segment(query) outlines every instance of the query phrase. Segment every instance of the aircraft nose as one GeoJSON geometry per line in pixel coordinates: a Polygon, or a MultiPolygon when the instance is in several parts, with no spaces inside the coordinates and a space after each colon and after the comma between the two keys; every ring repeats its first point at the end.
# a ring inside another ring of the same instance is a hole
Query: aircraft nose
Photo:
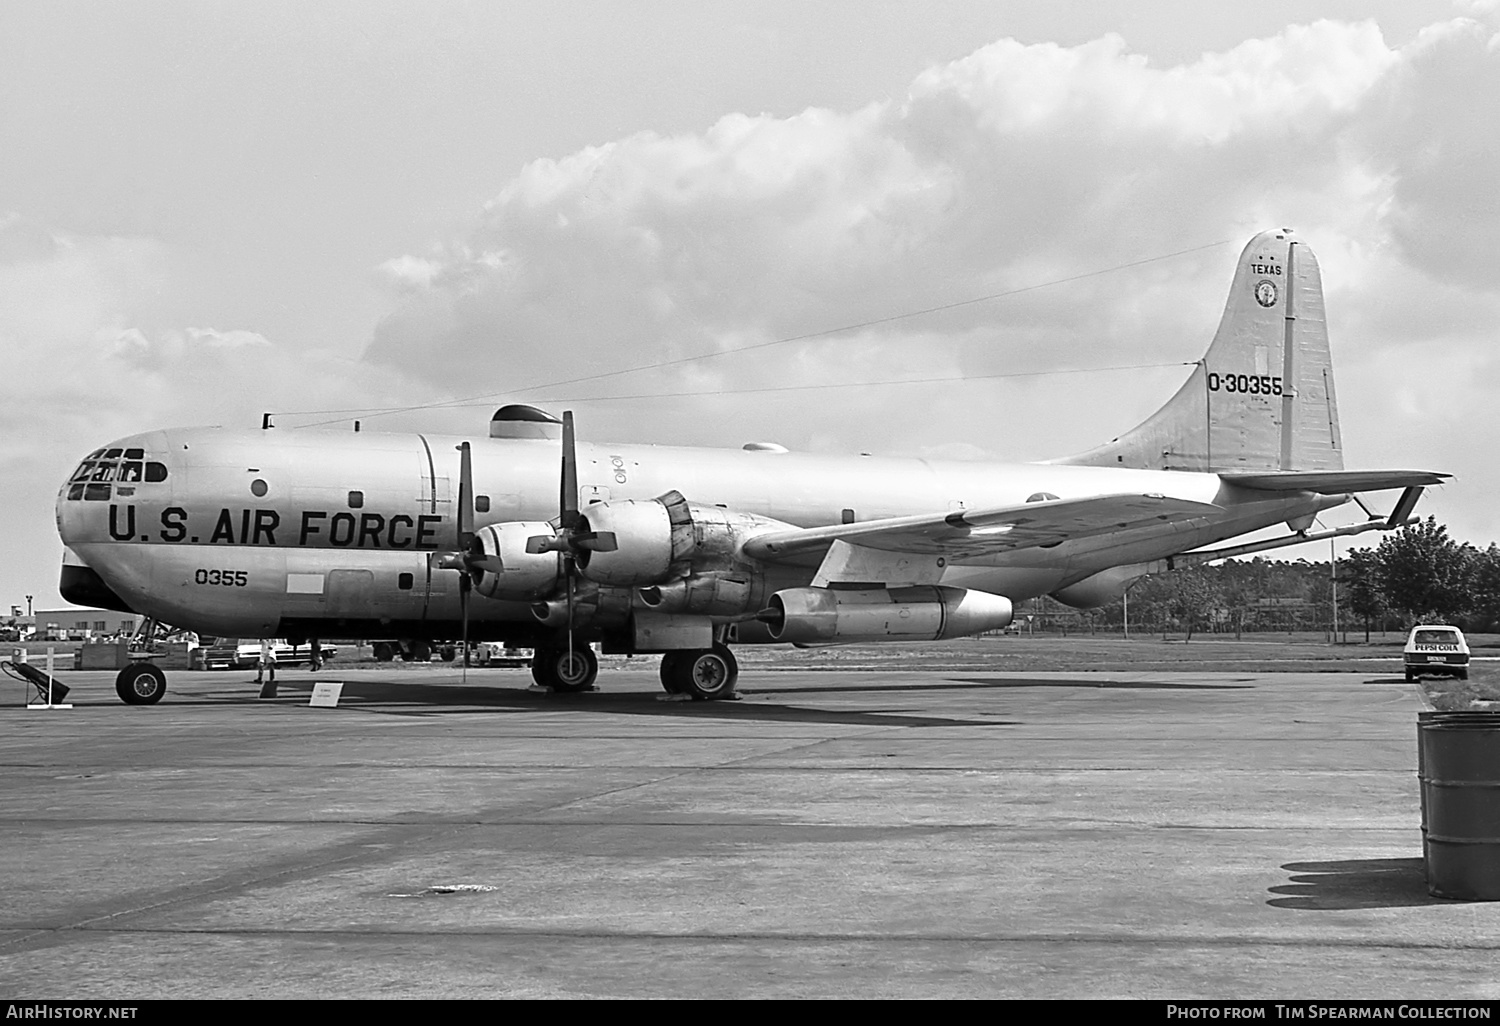
{"type": "Polygon", "coordinates": [[[164,447],[146,436],[133,436],[96,449],[83,458],[61,486],[56,503],[57,528],[65,544],[88,540],[91,525],[100,518],[89,515],[120,501],[132,503],[158,490],[168,477],[164,447]]]}

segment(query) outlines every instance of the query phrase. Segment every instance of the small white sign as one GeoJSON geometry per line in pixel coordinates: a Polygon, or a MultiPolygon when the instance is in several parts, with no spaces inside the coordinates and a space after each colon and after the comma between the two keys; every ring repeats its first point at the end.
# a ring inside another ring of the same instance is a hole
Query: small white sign
{"type": "Polygon", "coordinates": [[[343,686],[343,682],[315,682],[309,703],[309,707],[323,707],[332,708],[337,707],[343,686]]]}

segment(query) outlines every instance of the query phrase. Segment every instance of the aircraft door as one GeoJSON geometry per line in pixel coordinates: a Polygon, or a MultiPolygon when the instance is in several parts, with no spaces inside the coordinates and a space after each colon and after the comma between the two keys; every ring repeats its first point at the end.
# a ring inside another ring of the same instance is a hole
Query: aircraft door
{"type": "Polygon", "coordinates": [[[335,619],[370,619],[378,615],[375,606],[374,575],[372,571],[359,569],[337,569],[329,572],[327,578],[326,615],[335,619]]]}

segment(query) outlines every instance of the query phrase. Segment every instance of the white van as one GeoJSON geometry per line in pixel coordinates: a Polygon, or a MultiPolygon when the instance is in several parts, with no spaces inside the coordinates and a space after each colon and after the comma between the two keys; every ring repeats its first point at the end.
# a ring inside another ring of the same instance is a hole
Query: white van
{"type": "Polygon", "coordinates": [[[1418,625],[1411,630],[1403,654],[1406,680],[1413,681],[1422,675],[1451,676],[1461,680],[1467,679],[1470,651],[1463,634],[1458,628],[1446,625],[1418,625]]]}

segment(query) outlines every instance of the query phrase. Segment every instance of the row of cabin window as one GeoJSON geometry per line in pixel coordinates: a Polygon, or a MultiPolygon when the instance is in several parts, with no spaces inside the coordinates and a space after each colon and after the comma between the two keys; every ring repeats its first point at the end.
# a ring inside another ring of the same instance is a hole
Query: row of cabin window
{"type": "MultiPolygon", "coordinates": [[[[354,509],[364,508],[364,492],[357,490],[351,490],[348,494],[348,507],[354,509]]],[[[491,509],[490,497],[486,495],[475,495],[474,500],[474,510],[479,513],[487,513],[491,509]]]]}

